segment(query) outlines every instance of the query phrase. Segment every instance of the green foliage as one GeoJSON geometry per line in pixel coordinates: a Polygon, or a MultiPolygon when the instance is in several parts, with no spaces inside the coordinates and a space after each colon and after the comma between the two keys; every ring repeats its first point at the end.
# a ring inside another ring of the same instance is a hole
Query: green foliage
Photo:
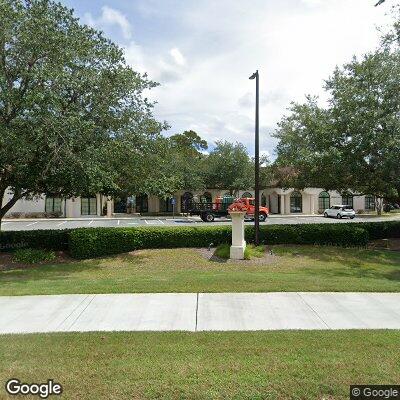
{"type": "Polygon", "coordinates": [[[248,244],[246,247],[245,252],[245,259],[249,259],[252,257],[260,258],[264,257],[265,253],[266,250],[265,245],[256,246],[252,244],[248,244]]]}
{"type": "MultiPolygon", "coordinates": [[[[229,244],[231,240],[231,226],[208,226],[206,227],[170,227],[116,228],[83,228],[71,230],[6,231],[0,233],[0,251],[9,251],[21,248],[33,248],[53,250],[69,250],[75,258],[88,258],[127,252],[137,249],[152,248],[208,247],[212,243],[217,246],[224,243],[229,244]]],[[[261,227],[260,236],[261,241],[269,245],[280,244],[309,244],[347,246],[365,246],[369,240],[400,237],[400,221],[384,221],[352,224],[307,224],[285,225],[267,225],[261,227]]],[[[250,244],[254,242],[254,228],[246,225],[245,232],[246,241],[250,244]]]]}
{"type": "Polygon", "coordinates": [[[67,196],[102,192],[107,194],[123,188],[125,170],[134,170],[136,186],[140,186],[147,177],[146,168],[150,167],[146,156],[152,152],[153,143],[164,126],[155,121],[151,113],[152,105],[143,96],[143,91],[153,88],[156,84],[133,70],[127,65],[121,49],[94,29],[80,23],[71,10],[51,0],[2,0],[0,6],[0,199],[8,187],[15,197],[0,209],[0,219],[19,198],[29,198],[35,194],[50,193],[67,196]]]}
{"type": "Polygon", "coordinates": [[[226,141],[216,141],[216,147],[210,153],[206,160],[205,173],[205,186],[211,188],[228,189],[232,195],[237,191],[244,188],[250,188],[254,187],[254,164],[248,154],[246,147],[242,144],[238,142],[234,144],[226,141]]]}
{"type": "MultiPolygon", "coordinates": [[[[265,253],[265,246],[261,245],[262,246],[255,246],[252,244],[247,244],[245,248],[244,254],[244,258],[245,260],[249,260],[253,257],[260,258],[264,257],[265,253]]],[[[229,259],[230,257],[230,245],[228,244],[220,244],[216,249],[214,253],[215,256],[225,259],[229,259]]]]}
{"type": "Polygon", "coordinates": [[[25,248],[45,249],[58,251],[63,250],[68,250],[68,242],[69,230],[34,230],[30,231],[0,231],[0,251],[10,251],[25,248]]]}
{"type": "Polygon", "coordinates": [[[23,263],[30,264],[34,264],[47,261],[53,261],[56,257],[54,251],[26,248],[28,249],[22,249],[16,250],[13,254],[13,261],[23,263]]]}
{"type": "Polygon", "coordinates": [[[244,252],[244,259],[246,260],[250,260],[251,256],[250,254],[249,245],[246,245],[244,252]]]}
{"type": "Polygon", "coordinates": [[[190,153],[192,155],[198,155],[202,151],[207,150],[208,146],[207,141],[203,139],[193,130],[188,130],[190,131],[185,131],[181,134],[175,134],[170,137],[171,143],[175,146],[179,148],[184,152],[190,153]]]}
{"type": "Polygon", "coordinates": [[[117,228],[113,229],[105,228],[85,228],[72,231],[69,237],[70,241],[69,247],[71,255],[76,258],[89,258],[126,252],[138,249],[153,248],[205,247],[207,247],[212,243],[216,245],[229,242],[231,237],[231,232],[230,227],[219,226],[220,227],[184,227],[174,228],[117,228]]]}
{"type": "MultiPolygon", "coordinates": [[[[278,155],[276,165],[282,186],[303,188],[308,186],[341,191],[349,189],[357,193],[374,195],[378,197],[396,198],[400,189],[400,121],[398,117],[400,109],[400,99],[398,95],[398,88],[400,84],[400,42],[394,32],[389,43],[387,36],[382,39],[382,46],[376,50],[350,62],[334,71],[332,76],[326,81],[325,88],[329,97],[328,106],[324,108],[319,105],[318,99],[308,96],[306,102],[302,104],[293,103],[290,115],[283,118],[276,133],[279,143],[277,149],[278,155]]],[[[399,27],[399,12],[394,30],[399,27]]]]}
{"type": "MultiPolygon", "coordinates": [[[[203,247],[208,247],[212,242],[215,246],[224,243],[231,243],[231,228],[227,226],[212,227],[134,228],[84,228],[71,231],[69,237],[70,241],[69,246],[70,252],[73,257],[83,259],[132,251],[137,249],[156,248],[203,247]]],[[[261,227],[260,239],[266,244],[306,244],[333,245],[349,247],[354,246],[365,246],[368,242],[368,232],[357,224],[309,224],[299,225],[279,225],[265,226],[261,227]]],[[[246,227],[245,233],[247,243],[254,242],[254,227],[246,227]]]]}
{"type": "Polygon", "coordinates": [[[390,238],[400,238],[400,221],[385,221],[381,222],[370,222],[362,223],[362,228],[368,232],[370,241],[371,240],[390,238]]]}
{"type": "Polygon", "coordinates": [[[229,259],[230,257],[230,245],[226,243],[220,245],[215,249],[214,254],[217,257],[224,259],[229,259]]]}

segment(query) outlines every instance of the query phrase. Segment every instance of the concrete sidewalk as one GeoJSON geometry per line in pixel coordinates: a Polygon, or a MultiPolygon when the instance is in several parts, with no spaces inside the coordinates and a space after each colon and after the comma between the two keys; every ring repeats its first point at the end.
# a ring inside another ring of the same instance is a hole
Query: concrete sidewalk
{"type": "Polygon", "coordinates": [[[305,330],[328,329],[400,329],[400,293],[310,293],[281,292],[277,293],[187,293],[68,295],[42,296],[10,296],[0,297],[0,333],[68,332],[73,331],[240,331],[265,330],[287,330],[292,329],[305,330]]]}

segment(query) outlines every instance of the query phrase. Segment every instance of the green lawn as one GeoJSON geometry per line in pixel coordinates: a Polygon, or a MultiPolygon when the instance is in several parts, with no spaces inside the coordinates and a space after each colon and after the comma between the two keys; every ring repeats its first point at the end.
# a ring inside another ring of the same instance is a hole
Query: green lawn
{"type": "Polygon", "coordinates": [[[400,291],[400,252],[308,246],[286,247],[276,246],[272,249],[278,256],[271,264],[256,263],[251,265],[226,263],[206,260],[198,251],[190,249],[147,250],[121,256],[51,265],[30,267],[26,269],[4,271],[0,272],[0,295],[54,294],[69,293],[118,293],[141,292],[252,292],[275,291],[400,291]]]}
{"type": "Polygon", "coordinates": [[[0,398],[4,397],[4,383],[11,377],[17,377],[24,382],[42,382],[52,378],[63,385],[63,397],[70,399],[249,399],[348,399],[349,384],[397,384],[400,379],[400,331],[329,331],[287,332],[207,333],[75,333],[28,335],[9,335],[0,337],[0,398]]]}

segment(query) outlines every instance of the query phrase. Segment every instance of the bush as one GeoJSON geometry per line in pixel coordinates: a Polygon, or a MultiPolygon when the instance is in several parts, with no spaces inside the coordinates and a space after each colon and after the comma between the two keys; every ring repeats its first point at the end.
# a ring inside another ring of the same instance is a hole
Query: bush
{"type": "MultiPolygon", "coordinates": [[[[265,247],[264,245],[258,246],[257,247],[251,244],[247,244],[245,248],[244,254],[244,258],[245,260],[249,260],[253,257],[260,258],[264,257],[265,253],[265,247]]],[[[230,257],[230,244],[225,243],[218,246],[215,251],[214,254],[216,256],[223,259],[229,259],[230,257]]]]}
{"type": "MultiPolygon", "coordinates": [[[[331,245],[348,247],[357,246],[363,246],[367,245],[369,238],[368,232],[358,224],[299,224],[295,225],[279,225],[263,226],[260,232],[260,238],[262,242],[270,245],[277,244],[300,244],[323,245],[331,245]]],[[[254,228],[251,227],[247,235],[252,243],[254,240],[254,228]]]]}
{"type": "MultiPolygon", "coordinates": [[[[211,244],[216,245],[231,242],[231,230],[230,226],[213,227],[131,228],[82,228],[71,231],[69,237],[69,247],[72,256],[76,258],[89,258],[115,254],[146,248],[206,247],[211,244]]],[[[309,225],[284,225],[262,226],[260,234],[260,238],[263,243],[272,244],[307,244],[353,246],[365,246],[368,242],[368,233],[359,226],[343,224],[338,225],[328,224],[311,224],[309,225]]],[[[245,230],[246,239],[248,243],[254,242],[254,228],[248,226],[245,230]]]]}
{"type": "MultiPolygon", "coordinates": [[[[33,248],[53,250],[70,250],[72,256],[79,258],[89,258],[121,253],[146,248],[208,247],[212,243],[216,246],[222,243],[231,243],[231,228],[229,224],[224,226],[174,227],[108,228],[83,228],[72,230],[0,231],[0,252],[22,248],[33,248]]],[[[308,224],[286,225],[263,225],[260,230],[260,238],[262,243],[271,244],[306,244],[352,246],[365,246],[369,240],[400,237],[400,221],[386,221],[382,222],[367,222],[348,224],[308,224]]],[[[246,241],[250,243],[254,242],[254,226],[246,226],[245,231],[246,241]]]]}
{"type": "Polygon", "coordinates": [[[6,251],[24,248],[46,249],[58,251],[61,250],[68,250],[68,238],[69,230],[34,230],[30,231],[0,231],[0,251],[6,251]]]}
{"type": "Polygon", "coordinates": [[[34,264],[47,261],[53,261],[56,257],[54,251],[26,248],[28,249],[20,249],[15,251],[13,255],[13,261],[18,262],[29,264],[34,264]]]}
{"type": "Polygon", "coordinates": [[[371,240],[390,238],[400,238],[400,221],[385,221],[381,222],[370,222],[360,223],[364,229],[368,232],[370,241],[371,240]]]}
{"type": "Polygon", "coordinates": [[[227,243],[219,245],[216,249],[215,248],[214,255],[217,257],[224,259],[229,259],[230,257],[230,245],[227,243]]]}
{"type": "Polygon", "coordinates": [[[216,245],[223,243],[228,243],[231,239],[231,230],[229,226],[220,226],[216,227],[169,227],[158,228],[154,227],[148,228],[82,228],[71,231],[69,238],[69,247],[72,256],[76,258],[88,258],[121,253],[144,248],[168,248],[191,247],[207,247],[211,244],[216,245]]]}

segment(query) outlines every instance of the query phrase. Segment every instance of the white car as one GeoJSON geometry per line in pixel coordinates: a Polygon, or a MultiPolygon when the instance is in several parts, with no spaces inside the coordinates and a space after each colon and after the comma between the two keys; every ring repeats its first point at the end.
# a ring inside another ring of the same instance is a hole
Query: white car
{"type": "Polygon", "coordinates": [[[349,217],[347,218],[354,219],[355,217],[355,213],[354,209],[350,206],[344,205],[334,205],[330,208],[325,210],[324,213],[324,217],[334,217],[340,219],[344,217],[349,217]]]}

